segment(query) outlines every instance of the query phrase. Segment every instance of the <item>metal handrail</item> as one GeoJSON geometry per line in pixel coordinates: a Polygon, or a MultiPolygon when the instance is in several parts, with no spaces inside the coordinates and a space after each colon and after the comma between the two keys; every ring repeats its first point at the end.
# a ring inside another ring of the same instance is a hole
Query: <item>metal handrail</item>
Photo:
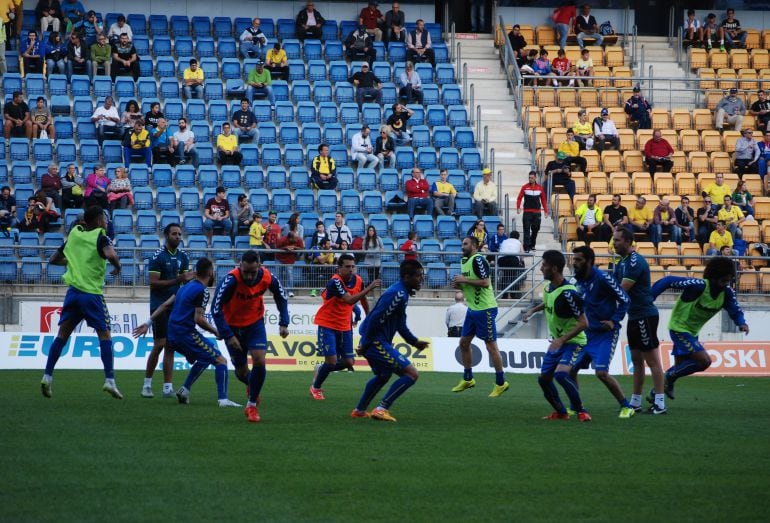
{"type": "Polygon", "coordinates": [[[462,85],[462,89],[463,103],[465,103],[468,90],[468,70],[467,63],[462,64],[462,75],[461,79],[462,85]]]}
{"type": "Polygon", "coordinates": [[[650,103],[654,105],[654,97],[655,93],[654,88],[654,76],[653,65],[651,64],[648,69],[648,79],[649,77],[648,91],[650,95],[650,103]]]}
{"type": "Polygon", "coordinates": [[[636,25],[632,26],[631,45],[631,63],[630,65],[633,69],[637,64],[637,46],[638,30],[636,25]]]}
{"type": "Polygon", "coordinates": [[[489,134],[489,130],[486,124],[483,129],[483,136],[482,159],[482,163],[485,164],[487,163],[488,155],[489,134]]]}
{"type": "Polygon", "coordinates": [[[639,75],[641,79],[639,83],[640,86],[645,84],[644,76],[645,64],[645,47],[643,44],[640,49],[640,60],[639,75]]]}
{"type": "Polygon", "coordinates": [[[630,10],[630,7],[631,6],[627,5],[624,11],[623,32],[623,37],[621,40],[621,46],[625,51],[626,45],[626,40],[628,39],[629,35],[630,10]]]}
{"type": "Polygon", "coordinates": [[[674,32],[674,28],[675,8],[672,4],[669,11],[668,24],[668,34],[669,44],[673,44],[674,32]]]}
{"type": "Polygon", "coordinates": [[[678,64],[682,67],[682,61],[683,39],[683,29],[680,25],[677,32],[677,38],[674,44],[676,47],[676,59],[678,64]]]}
{"type": "Polygon", "coordinates": [[[476,106],[476,137],[480,137],[481,135],[481,108],[480,104],[476,106]]]}
{"type": "MultiPolygon", "coordinates": [[[[496,173],[497,185],[497,194],[496,203],[498,211],[498,216],[502,207],[502,172],[498,170],[496,173]]],[[[493,164],[491,169],[494,174],[494,165],[493,164]]],[[[506,195],[507,197],[507,192],[506,195]]]]}
{"type": "MultiPolygon", "coordinates": [[[[509,90],[513,96],[515,105],[517,122],[521,127],[522,123],[523,104],[522,101],[522,82],[521,73],[516,62],[510,42],[510,41],[504,33],[502,46],[500,48],[500,58],[504,72],[508,81],[509,90]]],[[[501,15],[498,18],[503,34],[505,31],[505,23],[501,15]]]]}
{"type": "Polygon", "coordinates": [[[507,308],[499,313],[496,320],[498,324],[515,309],[519,307],[522,302],[530,296],[534,296],[534,294],[543,283],[541,280],[536,286],[535,281],[536,276],[539,271],[539,267],[543,260],[532,257],[534,263],[522,273],[509,285],[495,297],[499,299],[508,292],[519,292],[521,291],[512,290],[519,282],[523,282],[526,278],[530,278],[532,283],[529,289],[523,292],[521,296],[517,299],[507,308]]]}
{"type": "Polygon", "coordinates": [[[461,72],[462,53],[461,49],[462,47],[462,43],[457,41],[456,46],[457,51],[456,58],[456,70],[455,74],[458,79],[461,75],[462,70],[461,72]]]}
{"type": "MultiPolygon", "coordinates": [[[[495,149],[494,147],[490,149],[489,158],[490,159],[489,166],[490,169],[494,174],[495,170],[495,149]]],[[[498,209],[499,207],[500,202],[499,200],[500,196],[500,192],[498,190],[498,209]]]]}
{"type": "MultiPolygon", "coordinates": [[[[504,219],[503,223],[504,223],[507,230],[509,224],[510,216],[510,195],[506,192],[504,198],[504,202],[503,215],[504,219]]],[[[502,178],[499,175],[498,178],[502,178]]],[[[498,189],[498,194],[500,192],[498,189]]],[[[510,228],[513,230],[513,227],[510,228]]]]}
{"type": "MultiPolygon", "coordinates": [[[[475,84],[471,83],[469,87],[469,96],[467,100],[463,102],[468,104],[469,108],[473,108],[475,101],[475,84]]],[[[474,124],[474,115],[472,110],[469,110],[469,125],[472,127],[474,124]]]]}

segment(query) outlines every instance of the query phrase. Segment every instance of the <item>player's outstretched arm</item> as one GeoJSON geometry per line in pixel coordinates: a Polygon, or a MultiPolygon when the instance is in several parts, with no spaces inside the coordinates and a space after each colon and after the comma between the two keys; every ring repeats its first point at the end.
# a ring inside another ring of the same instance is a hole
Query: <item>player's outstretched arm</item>
{"type": "Polygon", "coordinates": [[[544,310],[545,309],[545,305],[546,304],[542,303],[526,311],[525,312],[522,317],[522,321],[526,323],[533,316],[537,313],[544,310]]]}
{"type": "Polygon", "coordinates": [[[48,263],[53,265],[62,266],[67,266],[67,260],[64,254],[64,249],[66,242],[57,249],[49,259],[48,263]]]}
{"type": "Polygon", "coordinates": [[[136,327],[132,332],[132,337],[137,338],[146,334],[151,326],[154,320],[158,318],[162,314],[173,306],[177,295],[173,295],[157,308],[146,322],[136,327]]]}
{"type": "Polygon", "coordinates": [[[207,321],[205,317],[205,311],[203,307],[196,307],[195,314],[195,321],[198,326],[203,329],[211,333],[216,337],[219,338],[219,334],[216,328],[207,321]]]}
{"type": "MultiPolygon", "coordinates": [[[[379,279],[374,280],[360,292],[355,294],[346,293],[340,297],[344,302],[350,305],[355,304],[360,301],[365,301],[365,298],[368,293],[375,288],[381,286],[381,280],[379,279]]],[[[368,313],[368,303],[364,310],[368,313]]]]}
{"type": "Polygon", "coordinates": [[[727,287],[725,290],[725,299],[722,307],[727,310],[728,314],[733,321],[744,334],[749,334],[749,328],[746,322],[742,309],[738,303],[735,291],[732,287],[727,287]]]}
{"type": "Polygon", "coordinates": [[[662,293],[669,288],[681,290],[685,290],[702,291],[705,287],[705,280],[694,278],[687,278],[672,276],[666,276],[655,283],[651,289],[653,299],[655,299],[662,293]]]}
{"type": "Polygon", "coordinates": [[[111,276],[116,276],[120,274],[121,269],[121,265],[120,260],[116,252],[111,244],[104,246],[102,253],[103,252],[104,257],[113,265],[113,271],[111,271],[111,276]]]}

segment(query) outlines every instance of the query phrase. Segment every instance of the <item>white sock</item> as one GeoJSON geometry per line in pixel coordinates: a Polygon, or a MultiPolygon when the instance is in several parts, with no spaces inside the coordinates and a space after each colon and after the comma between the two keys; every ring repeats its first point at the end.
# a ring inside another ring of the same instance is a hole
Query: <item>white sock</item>
{"type": "Polygon", "coordinates": [[[256,403],[254,402],[248,401],[247,403],[247,407],[256,407],[256,403]]]}
{"type": "Polygon", "coordinates": [[[654,402],[656,406],[661,409],[665,409],[665,394],[659,394],[655,394],[654,402]]]}
{"type": "Polygon", "coordinates": [[[152,378],[144,378],[144,387],[152,387],[152,378]]]}
{"type": "Polygon", "coordinates": [[[165,392],[169,392],[173,391],[173,384],[170,382],[164,382],[163,387],[163,391],[165,392]]]}
{"type": "Polygon", "coordinates": [[[724,39],[721,39],[720,41],[720,45],[724,46],[722,45],[724,45],[724,39]]]}
{"type": "Polygon", "coordinates": [[[108,384],[113,387],[117,386],[116,385],[115,380],[111,378],[108,378],[104,381],[108,384]]]}
{"type": "Polygon", "coordinates": [[[632,399],[631,397],[630,405],[633,407],[640,407],[641,405],[642,399],[642,395],[638,394],[632,394],[632,399]]]}
{"type": "Polygon", "coordinates": [[[48,382],[51,382],[52,380],[52,375],[48,374],[44,374],[43,378],[48,382]]]}

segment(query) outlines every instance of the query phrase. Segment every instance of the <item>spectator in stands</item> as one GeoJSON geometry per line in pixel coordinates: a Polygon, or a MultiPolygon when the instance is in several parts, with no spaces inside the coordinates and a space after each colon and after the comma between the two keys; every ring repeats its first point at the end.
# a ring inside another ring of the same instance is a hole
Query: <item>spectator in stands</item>
{"type": "Polygon", "coordinates": [[[271,73],[271,77],[288,78],[288,59],[285,51],[281,47],[280,42],[276,42],[273,46],[273,48],[268,51],[265,58],[265,67],[271,73]]]}
{"type": "Polygon", "coordinates": [[[745,216],[754,216],[754,211],[753,207],[754,203],[753,196],[748,190],[747,183],[743,180],[739,180],[736,188],[732,195],[732,199],[733,205],[737,206],[742,211],[745,216]]]}
{"type": "Polygon", "coordinates": [[[758,163],[761,153],[758,143],[753,137],[754,129],[743,129],[741,132],[742,136],[736,140],[735,145],[734,165],[735,171],[741,178],[745,174],[749,173],[758,174],[758,163]]]}
{"type": "Polygon", "coordinates": [[[287,291],[290,298],[294,296],[294,285],[293,270],[292,266],[296,263],[299,255],[296,251],[303,250],[305,246],[303,238],[291,232],[288,235],[279,237],[276,248],[280,250],[275,255],[275,259],[279,263],[278,267],[280,280],[287,291]]]}
{"type": "Polygon", "coordinates": [[[573,124],[572,129],[575,136],[575,140],[578,144],[580,150],[590,149],[594,146],[593,132],[593,128],[592,124],[588,122],[586,109],[580,109],[578,112],[578,120],[573,124]]]}
{"type": "Polygon", "coordinates": [[[565,160],[568,165],[576,165],[580,172],[586,172],[587,168],[587,162],[585,158],[579,156],[580,147],[578,143],[575,139],[574,131],[571,129],[566,130],[566,140],[559,145],[557,152],[562,152],[567,155],[565,160]]]}
{"type": "Polygon", "coordinates": [[[593,235],[593,238],[598,241],[605,241],[603,233],[602,222],[603,218],[601,209],[596,204],[596,195],[591,194],[588,198],[587,202],[582,204],[576,209],[575,214],[577,221],[577,235],[579,240],[589,243],[589,234],[593,235]]]}
{"type": "Polygon", "coordinates": [[[143,123],[137,122],[134,127],[125,137],[123,141],[123,153],[125,166],[128,168],[133,157],[142,158],[148,167],[152,167],[152,152],[150,132],[144,128],[143,123]]]}
{"type": "Polygon", "coordinates": [[[768,124],[770,123],[770,100],[768,100],[766,92],[761,88],[757,93],[758,99],[751,104],[750,109],[750,114],[754,116],[756,120],[758,128],[763,133],[769,130],[768,124]]]}
{"type": "Polygon", "coordinates": [[[385,15],[384,20],[384,28],[387,33],[387,40],[390,42],[400,42],[405,43],[406,34],[405,33],[405,16],[404,12],[400,10],[400,4],[397,2],[393,2],[392,7],[385,15]]]}
{"type": "Polygon", "coordinates": [[[344,218],[344,213],[338,211],[335,216],[335,223],[330,226],[329,231],[329,236],[335,248],[339,248],[343,241],[349,244],[352,242],[353,238],[352,233],[349,228],[345,223],[344,218]]]}
{"type": "Polygon", "coordinates": [[[415,63],[428,61],[431,65],[435,67],[435,53],[433,49],[430,34],[425,29],[425,25],[424,20],[418,18],[415,30],[407,32],[407,60],[415,63]]]}
{"type": "Polygon", "coordinates": [[[235,135],[231,133],[231,125],[227,122],[222,123],[222,131],[217,137],[216,146],[217,148],[220,165],[240,165],[243,156],[239,150],[238,139],[235,135]]]}
{"type": "Polygon", "coordinates": [[[252,21],[251,25],[242,32],[239,37],[241,54],[245,58],[256,58],[263,60],[265,56],[264,48],[267,44],[267,38],[261,29],[261,20],[256,16],[252,21]]]}
{"type": "Polygon", "coordinates": [[[664,196],[660,201],[653,211],[653,221],[650,231],[651,240],[656,248],[662,239],[663,233],[668,233],[671,241],[681,244],[681,231],[677,224],[677,220],[675,211],[670,205],[668,198],[664,196]]]}
{"type": "Polygon", "coordinates": [[[543,212],[548,216],[548,208],[545,188],[537,183],[537,173],[531,170],[528,175],[528,183],[522,186],[517,197],[516,204],[517,214],[521,214],[523,202],[523,211],[522,222],[524,233],[524,251],[528,252],[535,249],[537,235],[539,231],[541,223],[541,216],[543,212]]]}
{"type": "Polygon", "coordinates": [[[121,34],[117,45],[113,50],[113,61],[111,67],[111,74],[113,83],[117,76],[132,76],[134,81],[138,80],[140,71],[138,55],[134,46],[128,39],[128,34],[121,34]]]}
{"type": "Polygon", "coordinates": [[[477,238],[479,242],[479,251],[484,252],[489,252],[488,242],[489,236],[483,219],[478,219],[470,228],[467,232],[466,236],[472,236],[477,238]]]}
{"type": "Polygon", "coordinates": [[[609,112],[607,108],[602,108],[600,116],[593,120],[594,146],[600,153],[608,147],[619,149],[620,145],[620,141],[617,129],[614,121],[609,118],[609,112]]]}
{"type": "Polygon", "coordinates": [[[561,78],[554,79],[554,86],[567,85],[571,87],[574,86],[576,74],[573,70],[572,64],[566,56],[564,49],[559,49],[557,53],[557,58],[554,59],[551,64],[552,70],[555,76],[561,78]]]}
{"type": "MultiPolygon", "coordinates": [[[[277,223],[277,213],[271,210],[268,214],[268,221],[265,225],[265,229],[264,242],[267,248],[274,249],[276,248],[280,236],[281,228],[277,223]]],[[[271,253],[269,253],[264,256],[264,260],[273,260],[275,256],[271,253]]]]}
{"type": "MultiPolygon", "coordinates": [[[[309,254],[309,260],[312,264],[321,265],[333,265],[335,261],[335,254],[332,248],[331,240],[327,237],[323,237],[316,245],[311,245],[312,253],[309,254]]],[[[317,297],[317,292],[315,289],[311,294],[312,297],[314,291],[317,297]]]]}
{"type": "Polygon", "coordinates": [[[90,48],[96,41],[98,35],[103,33],[103,27],[102,23],[98,21],[95,11],[89,10],[85,18],[73,26],[73,32],[77,32],[81,37],[84,42],[84,44],[90,48]]]}
{"type": "Polygon", "coordinates": [[[98,75],[100,67],[104,69],[104,76],[111,76],[112,48],[104,34],[99,34],[96,42],[90,46],[91,67],[94,75],[98,75]]]}
{"type": "Polygon", "coordinates": [[[366,251],[364,260],[366,265],[370,267],[370,271],[368,277],[368,282],[380,278],[381,256],[384,250],[384,245],[382,240],[377,233],[376,229],[372,224],[367,227],[363,248],[366,251]]]}
{"type": "Polygon", "coordinates": [[[63,16],[63,22],[67,28],[67,32],[69,32],[71,27],[75,25],[84,19],[86,11],[82,3],[78,0],[67,0],[61,5],[61,9],[63,16]]]}
{"type": "Polygon", "coordinates": [[[355,97],[360,111],[364,102],[368,98],[375,103],[380,104],[382,97],[381,87],[382,81],[371,71],[368,63],[361,64],[361,70],[353,74],[348,80],[352,84],[356,87],[356,92],[355,97]]]}
{"type": "MultiPolygon", "coordinates": [[[[520,64],[520,71],[522,75],[535,75],[535,61],[538,57],[538,51],[534,49],[530,49],[527,55],[522,64],[520,64]]],[[[536,85],[538,79],[534,78],[525,78],[523,81],[525,85],[536,85]]]]}
{"type": "Polygon", "coordinates": [[[419,105],[423,103],[423,95],[421,79],[419,75],[414,69],[412,62],[406,61],[405,70],[399,75],[399,97],[402,102],[406,104],[412,103],[416,101],[419,105]]]}
{"type": "MultiPolygon", "coordinates": [[[[581,79],[583,86],[592,86],[592,81],[591,79],[594,75],[594,65],[588,49],[581,50],[581,55],[576,64],[576,76],[581,79]]],[[[577,85],[580,86],[580,80],[577,85]]]]}
{"type": "Polygon", "coordinates": [[[407,202],[407,208],[410,221],[414,222],[415,209],[420,208],[424,209],[426,215],[432,216],[434,208],[434,203],[431,197],[430,186],[427,181],[423,176],[422,170],[416,166],[411,171],[412,176],[405,184],[405,195],[407,202]]]}
{"type": "Polygon", "coordinates": [[[161,112],[160,106],[160,102],[152,102],[150,105],[150,110],[145,114],[144,121],[146,127],[150,132],[157,126],[160,119],[165,117],[163,112],[161,112]]]}
{"type": "Polygon", "coordinates": [[[27,210],[25,213],[23,222],[19,226],[20,231],[25,232],[36,232],[40,234],[48,232],[50,223],[54,218],[51,213],[46,211],[44,204],[36,201],[34,197],[29,198],[27,210]]]}
{"type": "Polygon", "coordinates": [[[473,196],[473,203],[474,213],[480,220],[484,215],[495,216],[498,214],[497,201],[497,187],[491,178],[492,174],[490,168],[484,168],[482,172],[482,180],[477,183],[474,189],[473,196]]]}
{"type": "Polygon", "coordinates": [[[43,189],[40,189],[35,192],[35,199],[44,205],[44,209],[48,212],[52,213],[56,218],[60,215],[58,211],[57,207],[53,198],[47,195],[43,189]]]}
{"type": "Polygon", "coordinates": [[[338,181],[336,174],[336,163],[334,159],[329,156],[329,146],[323,142],[318,148],[318,154],[313,160],[310,167],[310,181],[312,186],[317,189],[326,190],[331,190],[336,189],[338,181]]]}
{"type": "Polygon", "coordinates": [[[605,231],[605,237],[612,238],[615,232],[621,228],[629,228],[629,217],[627,208],[621,204],[621,195],[617,194],[612,196],[611,204],[606,206],[603,211],[603,227],[605,231]]]}
{"type": "Polygon", "coordinates": [[[301,10],[296,18],[296,36],[299,40],[303,40],[307,38],[317,39],[321,39],[322,31],[322,27],[325,22],[325,20],[318,11],[314,9],[314,5],[312,1],[308,1],[305,8],[301,10]]]}
{"type": "Polygon", "coordinates": [[[43,96],[39,96],[36,101],[36,106],[31,112],[30,119],[32,123],[32,138],[44,138],[43,133],[53,142],[55,140],[56,136],[53,117],[50,110],[46,105],[46,100],[43,96]]]}
{"type": "Polygon", "coordinates": [[[62,196],[61,192],[62,188],[62,183],[59,174],[59,165],[53,162],[49,164],[48,169],[41,178],[41,188],[47,197],[52,198],[54,204],[57,208],[61,208],[62,204],[62,196]]]}
{"type": "Polygon", "coordinates": [[[310,248],[317,248],[322,245],[325,240],[330,240],[329,236],[325,229],[325,225],[322,220],[318,220],[315,225],[315,229],[311,237],[310,248]]]}
{"type": "Polygon", "coordinates": [[[19,91],[13,92],[11,103],[6,103],[4,110],[4,136],[7,145],[10,137],[25,137],[30,140],[32,134],[32,123],[28,106],[23,100],[23,94],[19,91]]]}
{"type": "Polygon", "coordinates": [[[83,185],[84,181],[75,164],[69,164],[65,173],[61,178],[62,192],[62,212],[69,208],[83,208],[83,185]]]}
{"type": "Polygon", "coordinates": [[[439,175],[439,179],[433,182],[430,190],[434,203],[433,207],[438,215],[446,216],[450,216],[454,215],[455,205],[455,199],[457,195],[457,191],[451,182],[448,181],[448,172],[446,168],[441,168],[439,175]]]}
{"type": "Polygon", "coordinates": [[[390,135],[390,128],[386,125],[382,125],[379,130],[379,135],[375,141],[374,153],[377,157],[379,161],[379,164],[385,167],[389,167],[395,163],[395,157],[394,153],[395,147],[395,143],[393,139],[390,135]]]}
{"type": "Polygon", "coordinates": [[[374,153],[374,148],[372,145],[370,135],[370,129],[367,124],[363,124],[361,130],[352,136],[351,147],[351,157],[352,161],[357,163],[359,168],[368,168],[375,169],[379,163],[379,159],[374,153]]]}
{"type": "Polygon", "coordinates": [[[206,203],[204,209],[204,230],[210,244],[211,244],[214,228],[219,229],[229,236],[232,229],[232,222],[229,204],[226,198],[226,192],[224,186],[217,186],[215,196],[209,199],[206,203]]]}
{"type": "Polygon", "coordinates": [[[652,129],[652,119],[651,121],[652,110],[651,106],[641,94],[641,88],[637,85],[633,87],[633,93],[631,98],[625,102],[624,110],[629,117],[629,124],[639,129],[652,129]]]}
{"type": "Polygon", "coordinates": [[[571,28],[576,20],[577,13],[574,0],[567,0],[564,5],[557,8],[553,13],[551,17],[558,37],[559,37],[559,46],[561,49],[565,49],[567,45],[568,36],[571,28]]]}
{"type": "Polygon", "coordinates": [[[126,209],[133,205],[134,201],[133,199],[131,182],[127,175],[126,169],[122,167],[117,167],[115,171],[115,178],[109,183],[107,195],[110,211],[117,209],[126,209]]]}
{"type": "Polygon", "coordinates": [[[28,37],[22,42],[20,47],[24,68],[25,74],[34,73],[43,73],[43,64],[45,49],[45,45],[40,42],[35,31],[32,30],[28,32],[28,37]]]}
{"type": "MultiPolygon", "coordinates": [[[[731,196],[732,192],[732,189],[724,183],[724,174],[718,172],[715,176],[715,181],[706,186],[702,193],[702,197],[709,197],[712,202],[723,202],[725,196],[731,196]]],[[[721,203],[714,203],[718,210],[721,209],[721,203]]]]}
{"type": "Polygon", "coordinates": [[[205,76],[203,70],[199,68],[198,61],[194,58],[189,59],[189,67],[184,70],[183,75],[184,84],[183,89],[185,96],[188,100],[193,99],[202,99],[204,94],[204,80],[205,76]]]}
{"type": "Polygon", "coordinates": [[[682,242],[692,242],[696,241],[695,215],[693,210],[690,206],[690,199],[686,196],[681,196],[680,205],[675,211],[676,220],[675,225],[679,230],[679,235],[682,242]]]}
{"type": "Polygon", "coordinates": [[[415,231],[410,231],[407,236],[407,240],[399,247],[399,250],[404,253],[404,261],[409,260],[418,260],[418,252],[419,246],[417,234],[415,231]]]}
{"type": "Polygon", "coordinates": [[[548,78],[551,78],[555,85],[558,83],[555,79],[555,75],[552,70],[550,62],[548,58],[548,53],[545,48],[541,48],[538,59],[535,60],[533,66],[533,74],[539,77],[536,82],[538,85],[548,85],[548,78]]]}
{"type": "Polygon", "coordinates": [[[160,118],[157,126],[149,133],[151,140],[153,164],[167,164],[174,165],[176,155],[173,140],[173,134],[168,125],[168,121],[164,118],[160,118]]]}
{"type": "Polygon", "coordinates": [[[582,50],[585,46],[585,40],[586,38],[594,40],[594,45],[601,46],[604,40],[599,30],[599,26],[594,16],[590,14],[591,8],[588,4],[584,4],[581,9],[581,14],[576,17],[575,22],[574,31],[577,36],[578,44],[582,50]]]}
{"type": "Polygon", "coordinates": [[[709,247],[706,253],[707,256],[714,256],[720,253],[724,247],[733,248],[734,244],[732,236],[730,232],[726,230],[726,225],[724,221],[718,219],[715,231],[711,232],[708,240],[709,242],[709,247]]]}
{"type": "Polygon", "coordinates": [[[16,198],[12,196],[10,187],[6,185],[0,189],[0,227],[5,234],[9,229],[17,227],[18,224],[16,198]]]}
{"type": "Polygon", "coordinates": [[[123,114],[121,116],[121,123],[124,129],[124,135],[130,132],[136,122],[140,122],[144,123],[144,117],[136,100],[129,100],[126,104],[123,114]]]}
{"type": "Polygon", "coordinates": [[[261,60],[256,63],[255,68],[249,74],[247,81],[246,97],[250,104],[253,100],[255,95],[263,96],[267,97],[272,109],[275,109],[275,96],[272,87],[272,76],[270,70],[265,69],[264,64],[261,60]]]}
{"type": "Polygon", "coordinates": [[[52,32],[59,32],[61,27],[61,20],[63,16],[61,9],[61,3],[57,0],[38,0],[35,10],[35,15],[42,32],[47,32],[50,25],[52,32]]]}
{"type": "Polygon", "coordinates": [[[290,232],[295,234],[297,236],[304,238],[305,234],[304,228],[300,222],[300,217],[299,213],[295,212],[290,215],[287,223],[282,227],[281,232],[282,236],[287,236],[290,232]]]}
{"type": "Polygon", "coordinates": [[[77,33],[72,33],[67,44],[67,60],[66,64],[68,80],[74,74],[87,74],[91,80],[93,77],[92,64],[90,58],[90,48],[82,43],[81,39],[77,33]]]}
{"type": "Polygon", "coordinates": [[[526,48],[527,44],[526,40],[521,33],[520,26],[519,24],[514,24],[512,29],[508,34],[509,41],[513,51],[514,57],[520,68],[525,61],[525,57],[523,51],[526,48]]]}
{"type": "Polygon", "coordinates": [[[345,38],[346,55],[349,60],[356,61],[365,60],[371,66],[376,58],[376,51],[373,46],[374,39],[365,26],[363,18],[359,18],[357,27],[345,38]]]}
{"type": "Polygon", "coordinates": [[[712,204],[712,198],[708,196],[704,198],[703,206],[697,210],[698,228],[698,242],[702,245],[708,242],[711,232],[715,230],[718,219],[717,218],[718,208],[712,204]]]}
{"type": "Polygon", "coordinates": [[[255,212],[252,217],[251,224],[249,228],[249,246],[254,249],[265,249],[264,237],[265,237],[266,230],[262,222],[262,216],[260,212],[255,212]]]}
{"type": "MultiPolygon", "coordinates": [[[[706,49],[711,51],[712,45],[715,45],[721,38],[722,31],[716,20],[716,15],[713,13],[709,13],[703,23],[703,38],[706,49]]],[[[723,47],[721,51],[725,51],[723,47]]]]}
{"type": "Polygon", "coordinates": [[[45,42],[43,54],[46,64],[46,74],[49,76],[55,73],[67,75],[67,43],[63,41],[61,34],[57,31],[52,31],[49,35],[49,39],[45,42]]]}
{"type": "Polygon", "coordinates": [[[770,128],[764,132],[764,141],[757,143],[761,153],[758,163],[759,173],[761,177],[763,188],[767,188],[765,180],[768,169],[768,164],[770,161],[770,128]]]}
{"type": "Polygon", "coordinates": [[[728,8],[726,12],[726,18],[721,22],[720,50],[725,51],[725,42],[729,45],[731,49],[736,48],[745,48],[748,33],[742,29],[738,20],[734,18],[735,10],[732,8],[728,8]]]}
{"type": "Polygon", "coordinates": [[[363,8],[358,18],[363,22],[365,29],[377,42],[382,41],[383,33],[379,27],[385,23],[385,19],[383,15],[377,7],[378,3],[374,0],[369,0],[367,7],[363,8]]]}
{"type": "Polygon", "coordinates": [[[128,23],[124,15],[120,14],[115,21],[110,27],[107,34],[108,41],[111,46],[115,46],[119,43],[121,35],[126,34],[129,41],[133,41],[133,31],[131,27],[128,23]]]}
{"type": "Polygon", "coordinates": [[[84,193],[85,199],[85,208],[97,205],[104,209],[108,209],[108,203],[107,192],[110,180],[106,175],[104,166],[98,165],[94,167],[94,172],[90,174],[86,177],[86,185],[84,193]]]}
{"type": "Polygon", "coordinates": [[[236,236],[243,234],[248,234],[252,224],[254,212],[246,194],[240,194],[237,199],[236,220],[236,227],[233,229],[236,236]]]}
{"type": "Polygon", "coordinates": [[[720,100],[717,105],[715,111],[715,126],[722,134],[725,121],[733,125],[735,130],[739,132],[742,130],[742,125],[746,109],[745,105],[743,100],[737,97],[738,90],[734,87],[729,90],[729,94],[720,100]]]}
{"type": "Polygon", "coordinates": [[[195,167],[198,168],[198,154],[195,145],[196,138],[192,130],[187,127],[187,118],[181,117],[178,122],[178,130],[173,134],[172,143],[174,149],[178,157],[176,161],[177,165],[183,165],[189,162],[195,167]]]}
{"type": "Polygon", "coordinates": [[[646,198],[642,196],[637,196],[636,205],[629,212],[629,220],[632,232],[637,233],[649,233],[653,220],[653,213],[646,205],[646,198]]]}
{"type": "Polygon", "coordinates": [[[687,17],[684,21],[683,26],[683,39],[685,42],[685,47],[687,47],[703,41],[703,28],[700,21],[696,18],[694,9],[688,9],[687,13],[687,17]]]}
{"type": "Polygon", "coordinates": [[[671,158],[674,152],[672,147],[667,140],[662,138],[662,133],[660,129],[654,129],[652,138],[645,143],[644,150],[645,162],[648,168],[649,174],[653,177],[659,166],[663,172],[670,172],[673,166],[673,162],[671,158]]]}
{"type": "Polygon", "coordinates": [[[499,252],[500,247],[505,240],[509,238],[505,231],[505,225],[501,223],[497,225],[496,233],[488,238],[488,246],[489,252],[499,252]]]}
{"type": "MultiPolygon", "coordinates": [[[[567,160],[568,156],[566,152],[562,151],[558,151],[556,155],[556,159],[549,162],[546,167],[545,172],[551,179],[551,187],[562,186],[564,187],[571,200],[575,197],[576,187],[574,180],[571,179],[571,173],[570,164],[567,160]]],[[[550,197],[550,193],[546,196],[550,197]]]]}
{"type": "Polygon", "coordinates": [[[724,204],[718,212],[717,217],[719,221],[723,221],[733,238],[739,239],[742,238],[742,230],[740,226],[746,219],[743,213],[739,207],[733,204],[731,196],[725,196],[723,200],[724,204]]]}
{"type": "Polygon", "coordinates": [[[394,141],[396,146],[405,145],[411,142],[411,134],[406,130],[407,122],[415,112],[399,102],[392,105],[392,112],[386,122],[389,127],[390,125],[391,132],[390,136],[394,141]]]}
{"type": "Polygon", "coordinates": [[[250,107],[248,99],[244,98],[241,101],[241,105],[239,110],[233,113],[233,133],[238,138],[238,142],[253,142],[258,143],[259,139],[259,132],[257,128],[257,122],[256,117],[250,107]]]}

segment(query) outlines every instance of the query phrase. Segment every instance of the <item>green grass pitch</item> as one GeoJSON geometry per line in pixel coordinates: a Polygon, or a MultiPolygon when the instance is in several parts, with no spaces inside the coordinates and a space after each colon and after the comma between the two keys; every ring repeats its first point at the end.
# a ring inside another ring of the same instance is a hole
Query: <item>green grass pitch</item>
{"type": "MultiPolygon", "coordinates": [[[[767,413],[770,379],[694,378],[680,380],[667,416],[640,415],[630,420],[617,420],[617,404],[592,375],[581,376],[582,392],[595,420],[591,423],[542,421],[541,417],[550,412],[533,375],[509,376],[512,389],[499,399],[487,398],[494,377],[477,374],[478,387],[457,395],[449,391],[461,374],[426,373],[394,406],[395,424],[348,417],[369,374],[360,372],[331,375],[326,384],[327,401],[315,402],[308,396],[309,373],[268,372],[259,424],[248,424],[241,409],[218,409],[212,372],[206,373],[194,387],[189,407],[159,396],[159,375],[155,376],[156,399],[140,399],[142,372],[117,372],[118,383],[127,399],[118,402],[101,391],[101,372],[58,370],[55,375],[53,400],[40,396],[38,371],[5,371],[0,374],[0,404],[5,415],[0,430],[0,521],[301,521],[322,522],[355,521],[589,521],[767,521],[770,504],[770,418],[767,413]]],[[[230,375],[230,398],[244,402],[244,387],[230,375]]],[[[630,379],[620,379],[629,393],[630,379]]],[[[175,383],[180,386],[183,376],[177,372],[175,383]]]]}

